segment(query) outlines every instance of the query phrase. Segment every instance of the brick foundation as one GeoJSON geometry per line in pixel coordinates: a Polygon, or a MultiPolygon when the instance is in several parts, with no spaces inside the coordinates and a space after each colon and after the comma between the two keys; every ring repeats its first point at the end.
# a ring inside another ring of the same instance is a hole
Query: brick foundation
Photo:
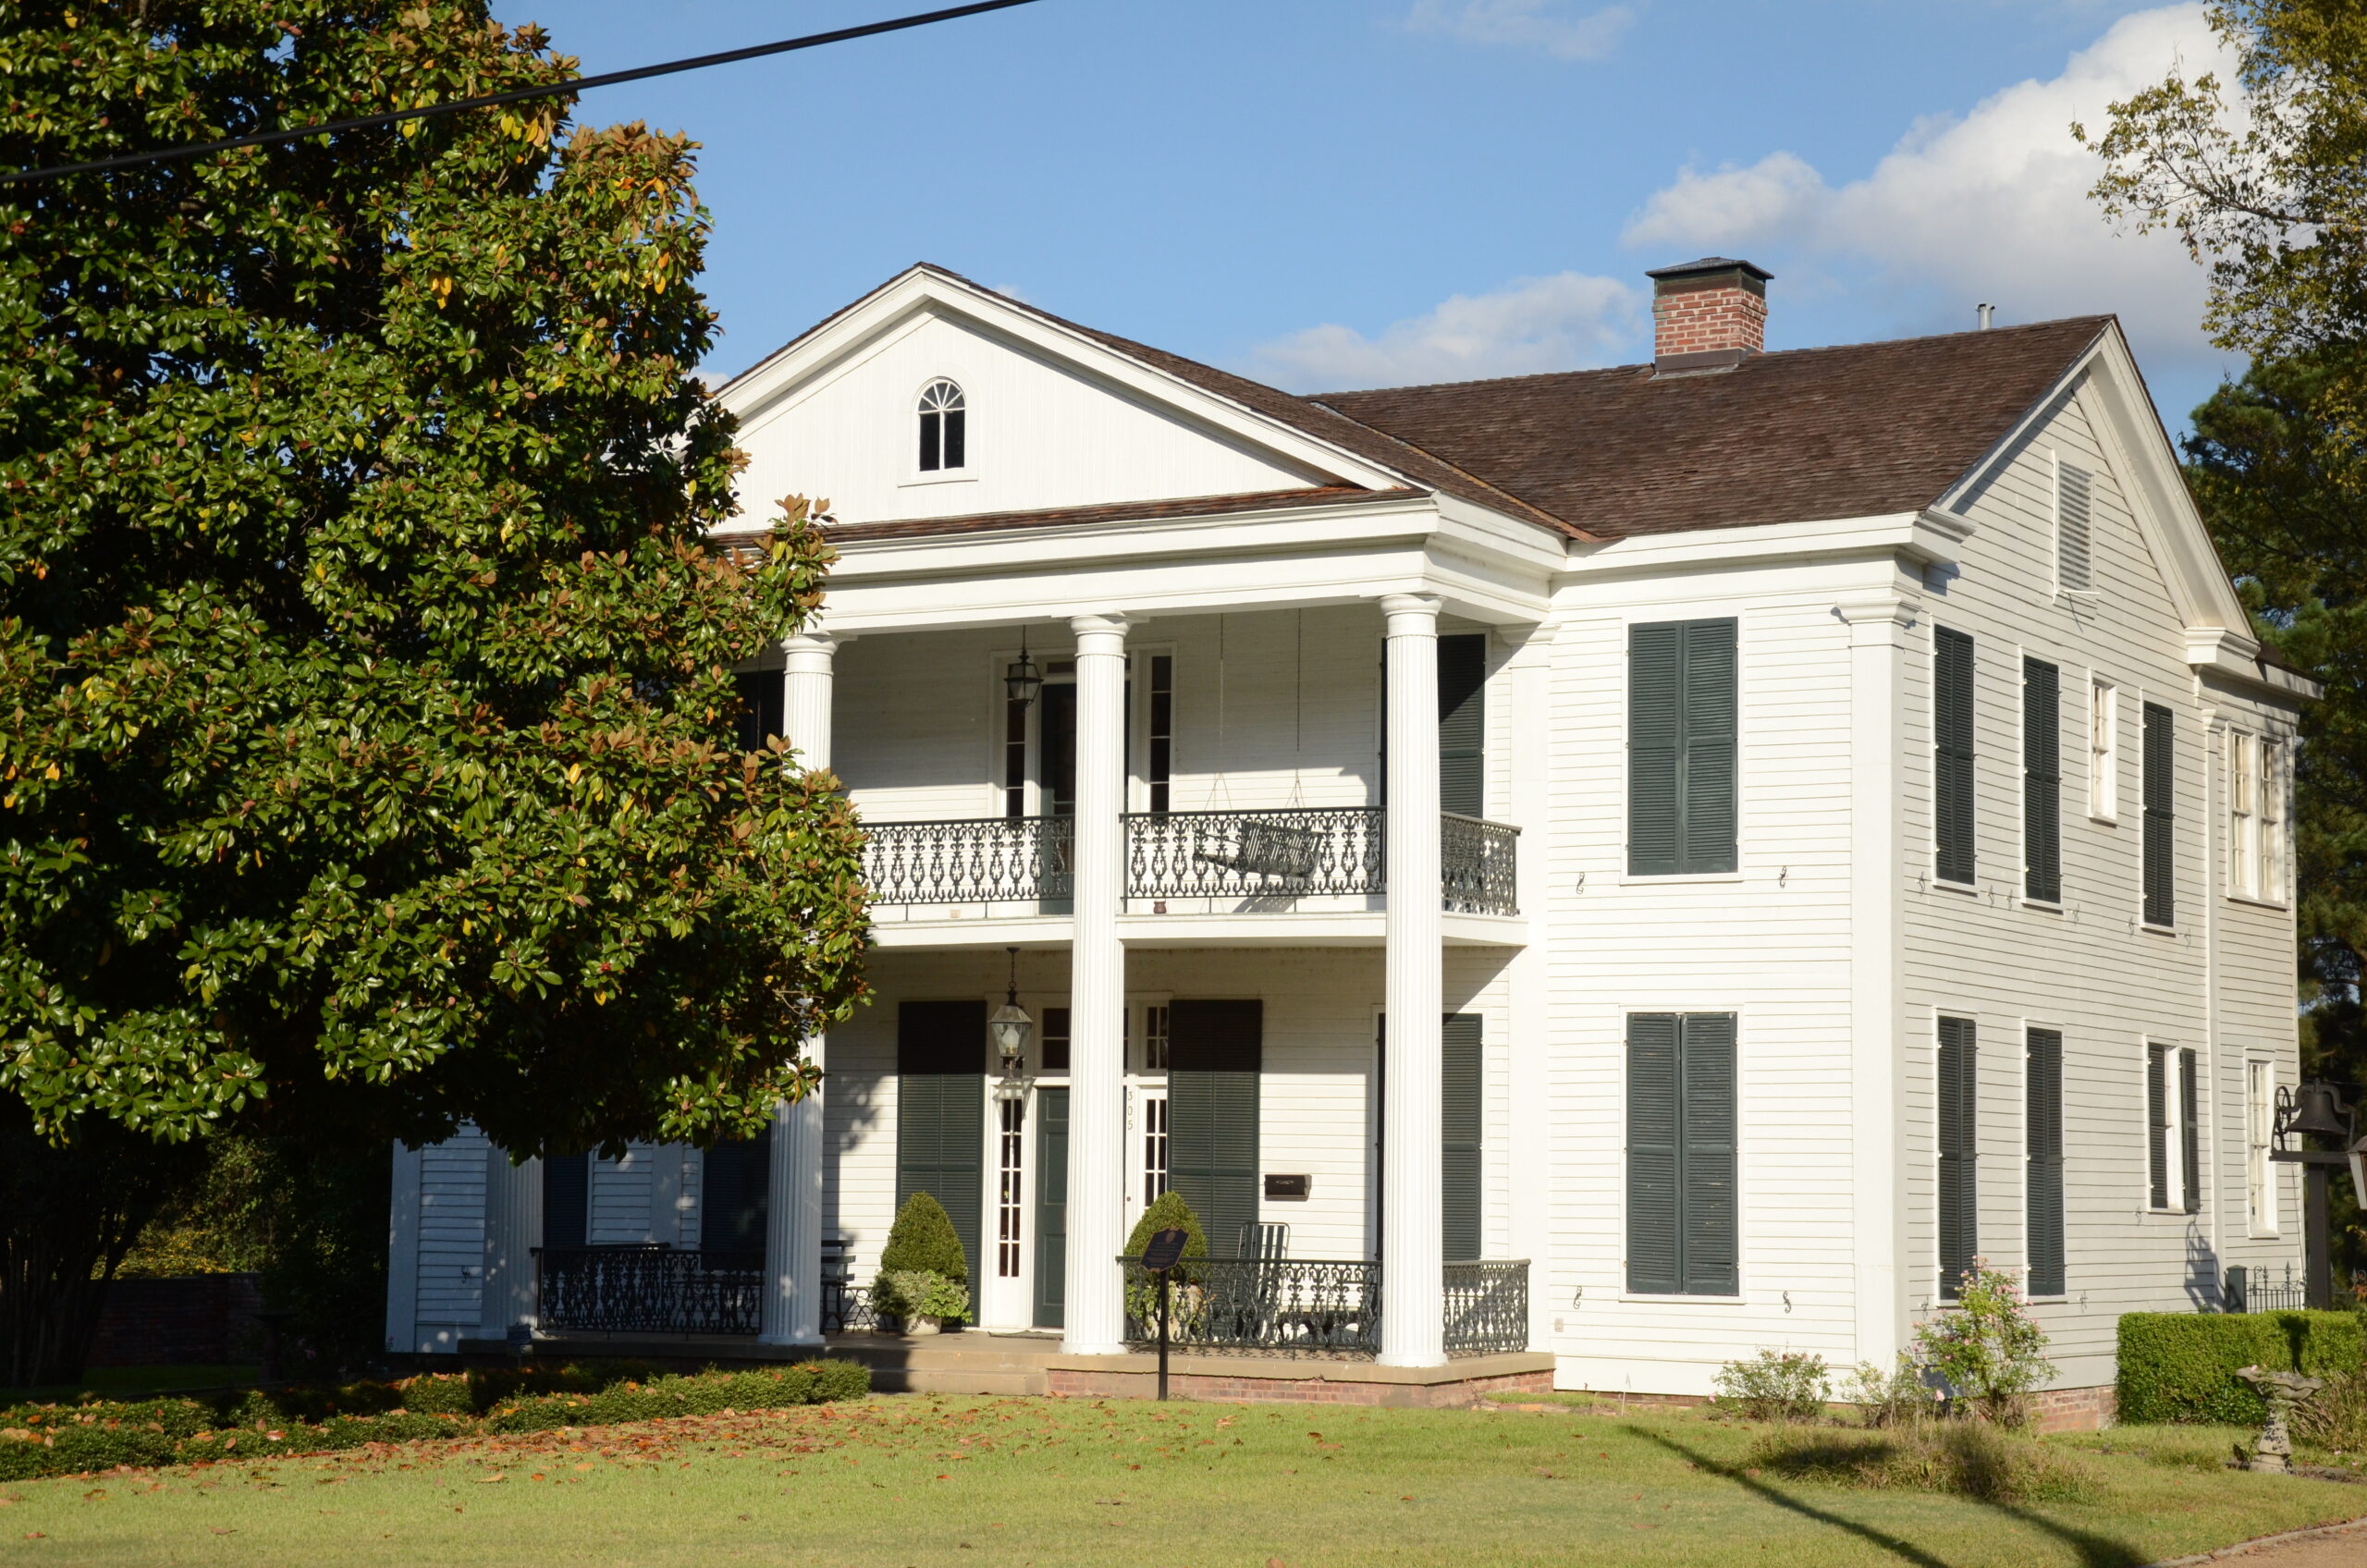
{"type": "Polygon", "coordinates": [[[120,1278],[109,1285],[87,1365],[94,1368],[176,1365],[226,1365],[252,1360],[259,1352],[261,1330],[254,1315],[262,1305],[258,1276],[249,1273],[120,1278]]]}
{"type": "MultiPolygon", "coordinates": [[[[1170,1374],[1170,1398],[1220,1403],[1293,1403],[1396,1408],[1469,1408],[1492,1392],[1548,1392],[1551,1385],[1551,1370],[1425,1383],[1367,1381],[1336,1377],[1298,1378],[1170,1374]]],[[[1152,1398],[1156,1391],[1156,1372],[1091,1372],[1054,1368],[1048,1373],[1049,1391],[1057,1396],[1097,1398],[1152,1398]]]]}
{"type": "Polygon", "coordinates": [[[2116,1390],[2113,1385],[2044,1390],[2032,1396],[2038,1431],[2044,1432],[2076,1432],[2099,1431],[2113,1424],[2116,1416],[2116,1390]]]}

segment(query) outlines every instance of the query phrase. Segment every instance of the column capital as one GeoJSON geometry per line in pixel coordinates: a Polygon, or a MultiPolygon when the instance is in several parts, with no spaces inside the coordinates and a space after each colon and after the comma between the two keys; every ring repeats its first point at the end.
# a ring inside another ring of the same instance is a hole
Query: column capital
{"type": "Polygon", "coordinates": [[[831,656],[840,644],[852,639],[834,632],[817,630],[805,630],[782,638],[780,644],[785,653],[794,655],[800,654],[817,655],[825,658],[831,656]]]}
{"type": "Polygon", "coordinates": [[[1088,650],[1085,644],[1087,639],[1115,638],[1122,643],[1131,625],[1131,619],[1123,614],[1110,613],[1075,616],[1070,619],[1070,626],[1079,642],[1079,653],[1121,651],[1098,646],[1088,650]]]}
{"type": "Polygon", "coordinates": [[[1919,598],[1889,590],[1875,590],[1840,599],[1834,606],[1834,614],[1851,628],[1853,646],[1892,646],[1898,634],[1917,625],[1921,606],[1919,598]]]}
{"type": "Polygon", "coordinates": [[[1441,600],[1434,594],[1392,594],[1380,596],[1379,604],[1388,622],[1388,636],[1435,636],[1437,620],[1441,606],[1441,600]]]}

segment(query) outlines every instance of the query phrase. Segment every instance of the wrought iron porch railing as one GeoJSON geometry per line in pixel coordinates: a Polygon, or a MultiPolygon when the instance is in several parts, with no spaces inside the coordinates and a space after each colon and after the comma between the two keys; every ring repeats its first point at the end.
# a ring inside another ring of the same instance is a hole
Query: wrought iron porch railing
{"type": "Polygon", "coordinates": [[[865,823],[863,869],[870,902],[876,905],[920,905],[1067,900],[1072,897],[1073,818],[1063,816],[865,823]]]}
{"type": "Polygon", "coordinates": [[[1128,897],[1151,899],[1374,894],[1384,890],[1385,815],[1381,808],[1346,807],[1236,812],[1130,813],[1125,819],[1128,897]]]}
{"type": "Polygon", "coordinates": [[[702,1334],[754,1334],[760,1330],[764,1268],[761,1252],[713,1252],[653,1245],[535,1248],[539,1324],[543,1329],[577,1331],[702,1334]]]}
{"type": "Polygon", "coordinates": [[[1444,1267],[1444,1348],[1449,1356],[1526,1351],[1528,1341],[1528,1264],[1527,1260],[1508,1261],[1449,1262],[1444,1267]]]}
{"type": "MultiPolygon", "coordinates": [[[[1247,1259],[1195,1259],[1178,1268],[1171,1296],[1170,1340],[1172,1345],[1233,1353],[1372,1354],[1379,1351],[1380,1265],[1374,1262],[1247,1259]]],[[[1158,1285],[1135,1260],[1122,1258],[1127,1339],[1134,1343],[1154,1343],[1158,1335],[1158,1285]]]]}
{"type": "Polygon", "coordinates": [[[1515,827],[1443,812],[1441,827],[1441,865],[1444,908],[1451,913],[1517,914],[1516,848],[1519,830],[1515,827]]]}
{"type": "Polygon", "coordinates": [[[2304,1310],[2307,1299],[2306,1283],[2287,1262],[2281,1280],[2263,1270],[2238,1264],[2226,1269],[2222,1296],[2223,1310],[2231,1313],[2263,1313],[2304,1310]]]}

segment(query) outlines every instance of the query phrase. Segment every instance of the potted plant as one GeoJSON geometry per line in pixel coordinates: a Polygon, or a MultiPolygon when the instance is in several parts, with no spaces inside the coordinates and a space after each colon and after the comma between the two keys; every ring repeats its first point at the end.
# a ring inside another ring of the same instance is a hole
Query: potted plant
{"type": "Polygon", "coordinates": [[[884,1318],[900,1319],[903,1332],[932,1335],[948,1324],[958,1326],[970,1316],[966,1256],[948,1213],[930,1194],[916,1191],[902,1206],[891,1227],[872,1292],[875,1310],[884,1318]]]}

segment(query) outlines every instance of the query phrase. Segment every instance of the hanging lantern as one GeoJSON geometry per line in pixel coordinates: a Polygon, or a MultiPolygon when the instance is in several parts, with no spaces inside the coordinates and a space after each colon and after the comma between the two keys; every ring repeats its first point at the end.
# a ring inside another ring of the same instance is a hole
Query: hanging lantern
{"type": "Polygon", "coordinates": [[[1043,684],[1042,676],[1027,652],[1024,632],[1019,659],[1007,667],[1005,680],[1007,693],[1011,701],[1024,707],[1035,701],[1043,684]]]}
{"type": "Polygon", "coordinates": [[[1006,1001],[987,1021],[989,1041],[997,1055],[1001,1072],[1007,1083],[1018,1077],[1024,1069],[1035,1021],[1016,1003],[1016,958],[1018,948],[1009,948],[1011,972],[1006,1001]]]}

